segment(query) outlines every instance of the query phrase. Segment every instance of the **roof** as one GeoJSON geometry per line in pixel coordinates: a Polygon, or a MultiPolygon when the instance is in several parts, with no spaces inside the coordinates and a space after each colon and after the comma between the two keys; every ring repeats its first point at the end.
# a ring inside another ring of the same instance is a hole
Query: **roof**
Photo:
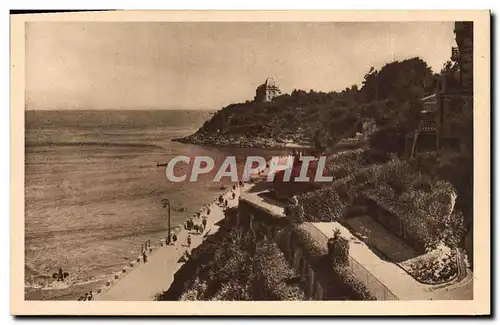
{"type": "Polygon", "coordinates": [[[286,217],[284,210],[284,204],[265,195],[265,194],[270,192],[267,190],[257,192],[246,192],[240,196],[240,200],[248,203],[258,209],[270,215],[270,217],[281,218],[286,217]]]}

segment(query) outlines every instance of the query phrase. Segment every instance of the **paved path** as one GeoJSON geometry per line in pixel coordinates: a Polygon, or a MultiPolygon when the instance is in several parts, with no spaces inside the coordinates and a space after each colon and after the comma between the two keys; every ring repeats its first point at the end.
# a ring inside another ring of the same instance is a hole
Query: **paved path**
{"type": "MultiPolygon", "coordinates": [[[[94,300],[117,301],[152,301],[157,293],[167,290],[173,281],[174,275],[183,264],[178,261],[187,249],[191,250],[201,244],[204,240],[203,235],[197,235],[191,234],[191,247],[187,248],[187,241],[188,231],[183,229],[177,235],[178,239],[174,245],[159,247],[152,253],[148,257],[147,263],[141,263],[129,271],[129,273],[115,283],[111,285],[109,289],[96,296],[94,300]]],[[[215,224],[219,221],[224,218],[224,214],[223,209],[213,202],[210,206],[211,212],[207,219],[207,226],[204,233],[205,235],[209,230],[211,235],[217,231],[219,227],[215,224]]],[[[229,206],[237,206],[240,193],[240,188],[235,189],[236,199],[232,200],[232,190],[225,194],[224,198],[228,200],[229,206]]],[[[195,219],[195,223],[201,223],[201,217],[199,221],[195,219]]]]}
{"type": "Polygon", "coordinates": [[[339,229],[344,237],[350,241],[349,255],[360,264],[389,289],[400,300],[443,300],[448,299],[463,300],[472,299],[472,282],[470,276],[454,285],[438,289],[436,286],[422,284],[409,275],[408,273],[392,262],[384,260],[377,255],[364,243],[352,235],[348,229],[336,222],[316,222],[310,224],[318,230],[312,232],[313,238],[326,247],[328,238],[333,236],[334,229],[339,229]]]}

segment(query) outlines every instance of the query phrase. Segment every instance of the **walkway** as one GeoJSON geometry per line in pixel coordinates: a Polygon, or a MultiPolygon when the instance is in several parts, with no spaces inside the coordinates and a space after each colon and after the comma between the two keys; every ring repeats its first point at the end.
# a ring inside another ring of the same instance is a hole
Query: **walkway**
{"type": "Polygon", "coordinates": [[[374,247],[384,255],[388,257],[390,261],[398,263],[403,262],[421,255],[411,247],[398,237],[389,231],[380,224],[368,216],[361,216],[359,217],[349,218],[344,221],[353,231],[363,238],[363,241],[366,242],[369,247],[374,247]]]}
{"type": "Polygon", "coordinates": [[[461,282],[447,288],[436,289],[436,287],[429,285],[425,285],[417,281],[397,265],[389,261],[384,260],[377,255],[365,244],[352,235],[348,229],[336,222],[315,222],[310,224],[318,230],[310,233],[318,242],[326,246],[327,239],[333,236],[334,229],[339,229],[343,237],[349,240],[350,244],[349,255],[389,289],[399,300],[428,300],[451,299],[459,300],[472,299],[472,281],[466,278],[461,282]]]}
{"type": "MultiPolygon", "coordinates": [[[[126,275],[115,283],[108,289],[95,297],[95,300],[108,301],[150,301],[154,300],[156,294],[168,289],[173,281],[174,275],[183,264],[179,260],[187,249],[187,242],[188,230],[182,229],[177,236],[178,238],[175,245],[159,247],[149,255],[147,263],[140,263],[126,275]]],[[[218,231],[217,222],[224,218],[224,213],[222,208],[218,206],[215,201],[210,204],[211,213],[207,218],[207,225],[204,234],[208,233],[212,234],[218,231]]],[[[228,200],[229,207],[238,205],[238,200],[240,193],[240,188],[235,189],[236,196],[233,201],[231,190],[223,196],[228,200]]],[[[203,235],[190,234],[192,240],[190,250],[200,245],[204,239],[203,235]]]]}

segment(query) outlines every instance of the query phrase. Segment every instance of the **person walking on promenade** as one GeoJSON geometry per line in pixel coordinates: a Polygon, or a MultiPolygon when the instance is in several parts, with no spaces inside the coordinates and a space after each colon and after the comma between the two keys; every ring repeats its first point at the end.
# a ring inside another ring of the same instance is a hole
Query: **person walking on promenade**
{"type": "Polygon", "coordinates": [[[236,196],[236,193],[234,192],[232,192],[232,199],[234,200],[236,196]]]}
{"type": "Polygon", "coordinates": [[[224,206],[227,207],[228,206],[228,202],[226,198],[224,201],[224,206]]]}
{"type": "Polygon", "coordinates": [[[175,246],[175,242],[177,241],[177,237],[175,233],[172,235],[172,242],[175,246]]]}
{"type": "Polygon", "coordinates": [[[191,245],[191,237],[189,234],[187,238],[187,244],[189,248],[191,245]]]}
{"type": "Polygon", "coordinates": [[[146,251],[143,251],[142,255],[143,259],[143,262],[146,263],[147,263],[147,255],[146,251]]]}
{"type": "Polygon", "coordinates": [[[203,218],[202,223],[204,230],[206,228],[207,222],[207,218],[203,218]]]}
{"type": "Polygon", "coordinates": [[[93,293],[91,290],[88,296],[88,300],[91,301],[93,298],[93,293]]]}

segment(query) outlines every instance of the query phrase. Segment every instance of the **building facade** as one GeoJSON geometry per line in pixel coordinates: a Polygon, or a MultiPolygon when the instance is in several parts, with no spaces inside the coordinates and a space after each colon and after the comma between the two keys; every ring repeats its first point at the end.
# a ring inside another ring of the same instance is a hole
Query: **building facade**
{"type": "Polygon", "coordinates": [[[452,63],[449,71],[442,72],[437,83],[435,94],[422,98],[423,110],[421,116],[420,126],[413,132],[407,136],[407,155],[412,157],[419,152],[426,151],[437,151],[448,150],[457,151],[462,150],[464,139],[468,136],[463,128],[463,121],[467,116],[472,114],[473,108],[473,22],[455,22],[454,32],[457,46],[451,49],[451,57],[452,63]]]}
{"type": "Polygon", "coordinates": [[[273,99],[278,96],[282,94],[278,86],[276,86],[275,80],[272,78],[267,78],[265,82],[259,86],[256,90],[256,94],[254,100],[257,102],[269,102],[273,100],[273,99]]]}

